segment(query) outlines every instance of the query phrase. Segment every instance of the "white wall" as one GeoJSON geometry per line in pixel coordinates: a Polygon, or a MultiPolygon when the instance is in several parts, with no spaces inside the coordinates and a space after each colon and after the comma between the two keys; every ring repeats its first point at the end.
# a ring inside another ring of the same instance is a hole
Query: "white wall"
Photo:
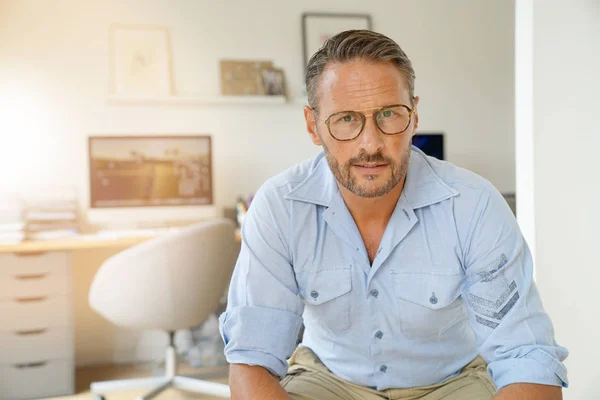
{"type": "MultiPolygon", "coordinates": [[[[600,210],[598,206],[600,194],[600,168],[597,163],[600,144],[600,126],[598,122],[600,54],[600,2],[593,0],[580,0],[565,2],[557,0],[518,0],[517,9],[532,2],[533,18],[528,23],[533,26],[533,148],[534,156],[533,171],[526,171],[522,176],[527,176],[532,172],[533,182],[526,195],[535,198],[535,229],[537,256],[537,279],[546,309],[554,321],[557,341],[568,348],[571,354],[566,362],[572,387],[565,391],[565,400],[590,400],[600,398],[598,363],[600,348],[597,344],[600,325],[598,321],[600,304],[597,285],[600,278],[600,261],[596,252],[600,235],[600,210]]],[[[521,215],[519,219],[529,220],[531,216],[521,215]]],[[[531,159],[532,154],[518,153],[531,159]]]]}
{"type": "Polygon", "coordinates": [[[413,60],[417,75],[416,87],[421,99],[421,126],[423,131],[442,130],[447,133],[447,158],[486,177],[504,192],[514,192],[513,41],[513,5],[512,1],[490,2],[476,0],[442,1],[393,1],[375,0],[370,2],[341,0],[292,2],[265,0],[258,2],[181,0],[77,1],[0,0],[0,192],[30,189],[34,185],[76,185],[84,206],[88,204],[86,136],[90,134],[151,133],[209,133],[213,135],[215,192],[216,212],[223,206],[233,204],[236,195],[252,192],[268,177],[316,153],[303,128],[301,105],[269,106],[126,106],[106,103],[109,84],[108,33],[110,23],[166,25],[172,28],[175,82],[179,94],[210,96],[219,94],[218,60],[222,58],[249,59],[270,59],[285,69],[293,94],[301,93],[303,64],[299,15],[304,11],[368,12],[372,15],[375,29],[387,34],[399,42],[413,60]]]}
{"type": "MultiPolygon", "coordinates": [[[[420,123],[422,131],[446,131],[447,159],[489,178],[502,192],[514,192],[514,71],[514,5],[512,1],[455,0],[405,1],[312,0],[300,2],[267,0],[257,2],[192,0],[117,0],[95,1],[63,0],[0,0],[0,191],[31,191],[40,186],[76,185],[84,208],[88,204],[87,134],[152,133],[212,133],[216,207],[169,210],[122,210],[119,220],[174,218],[219,213],[222,206],[232,205],[236,196],[251,193],[268,177],[317,153],[305,132],[300,104],[276,106],[128,106],[108,104],[109,72],[109,27],[111,23],[163,25],[171,26],[176,89],[181,95],[215,96],[219,94],[218,60],[223,58],[246,59],[270,59],[285,69],[293,95],[301,93],[303,64],[300,18],[303,11],[359,12],[372,14],[374,28],[397,40],[413,61],[417,76],[416,91],[420,98],[420,123]]],[[[144,359],[152,356],[139,351],[149,341],[106,324],[86,307],[88,284],[104,254],[86,258],[80,254],[76,256],[76,285],[77,364],[122,360],[123,353],[144,359]]]]}
{"type": "Polygon", "coordinates": [[[520,0],[516,2],[515,17],[515,150],[516,172],[516,191],[518,195],[516,199],[517,219],[525,239],[529,246],[534,263],[534,276],[536,269],[535,204],[533,187],[534,181],[533,171],[534,166],[533,104],[533,0],[520,0]]]}

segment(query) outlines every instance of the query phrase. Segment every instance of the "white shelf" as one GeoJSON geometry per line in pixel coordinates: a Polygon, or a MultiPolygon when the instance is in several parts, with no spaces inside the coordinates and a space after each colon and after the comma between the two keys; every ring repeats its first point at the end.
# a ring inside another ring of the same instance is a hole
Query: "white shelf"
{"type": "Polygon", "coordinates": [[[289,100],[282,96],[276,96],[251,95],[247,96],[228,96],[206,97],[187,96],[143,97],[111,96],[107,98],[107,104],[124,105],[274,105],[297,104],[305,104],[303,98],[289,100]]]}

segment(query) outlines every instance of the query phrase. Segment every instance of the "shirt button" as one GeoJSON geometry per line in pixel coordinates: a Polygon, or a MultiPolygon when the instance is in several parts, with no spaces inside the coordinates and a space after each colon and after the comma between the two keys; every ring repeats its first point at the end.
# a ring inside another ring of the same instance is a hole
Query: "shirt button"
{"type": "Polygon", "coordinates": [[[371,296],[375,297],[376,299],[378,296],[378,290],[376,289],[374,289],[370,291],[371,296]]]}
{"type": "Polygon", "coordinates": [[[387,366],[386,365],[382,365],[380,368],[380,371],[384,373],[386,373],[387,369],[387,366]]]}
{"type": "Polygon", "coordinates": [[[318,292],[313,290],[310,294],[313,299],[316,299],[319,295],[319,293],[318,292]]]}
{"type": "Polygon", "coordinates": [[[435,293],[432,293],[432,295],[429,300],[431,304],[435,304],[434,305],[438,303],[438,300],[436,296],[435,297],[435,293]]]}
{"type": "Polygon", "coordinates": [[[379,339],[382,339],[383,335],[383,332],[379,331],[377,333],[376,331],[375,337],[379,339]]]}

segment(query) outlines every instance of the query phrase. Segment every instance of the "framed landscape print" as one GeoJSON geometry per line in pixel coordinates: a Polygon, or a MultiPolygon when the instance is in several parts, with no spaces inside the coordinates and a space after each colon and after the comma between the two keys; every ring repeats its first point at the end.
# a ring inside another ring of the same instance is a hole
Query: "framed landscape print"
{"type": "Polygon", "coordinates": [[[211,137],[207,135],[161,136],[90,136],[88,140],[89,153],[90,191],[91,208],[163,206],[208,205],[213,204],[211,137]]]}

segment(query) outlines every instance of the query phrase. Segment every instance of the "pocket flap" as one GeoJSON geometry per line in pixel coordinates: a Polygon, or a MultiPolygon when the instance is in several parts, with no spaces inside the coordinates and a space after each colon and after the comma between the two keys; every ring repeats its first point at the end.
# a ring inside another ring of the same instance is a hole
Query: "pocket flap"
{"type": "Polygon", "coordinates": [[[456,275],[440,275],[413,273],[398,273],[394,275],[395,283],[394,288],[396,296],[400,298],[419,305],[432,309],[439,309],[447,306],[456,300],[461,295],[464,279],[464,275],[460,274],[456,275]]]}
{"type": "Polygon", "coordinates": [[[342,269],[329,269],[307,274],[304,287],[301,291],[301,295],[308,304],[319,305],[341,296],[351,291],[352,287],[351,280],[351,268],[344,268],[342,269]]]}

